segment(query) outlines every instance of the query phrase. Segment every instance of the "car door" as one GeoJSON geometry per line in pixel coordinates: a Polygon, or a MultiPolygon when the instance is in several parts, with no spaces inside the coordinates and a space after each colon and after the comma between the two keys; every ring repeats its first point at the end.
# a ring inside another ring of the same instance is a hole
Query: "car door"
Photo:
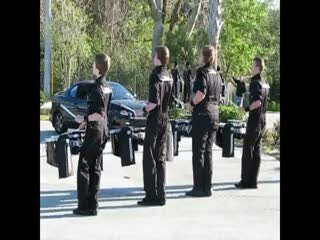
{"type": "MultiPolygon", "coordinates": [[[[67,91],[67,97],[66,101],[63,102],[64,106],[75,115],[77,115],[79,114],[78,107],[79,101],[77,97],[78,87],[79,89],[79,84],[77,84],[73,86],[67,91]]],[[[70,118],[71,122],[72,121],[74,120],[70,118]]],[[[72,116],[68,116],[68,118],[70,117],[72,116]]]]}
{"type": "Polygon", "coordinates": [[[87,83],[82,83],[84,84],[79,84],[79,86],[77,90],[77,106],[76,104],[78,114],[80,115],[84,115],[88,113],[87,112],[88,106],[87,107],[88,96],[90,89],[92,85],[93,84],[87,83]]]}

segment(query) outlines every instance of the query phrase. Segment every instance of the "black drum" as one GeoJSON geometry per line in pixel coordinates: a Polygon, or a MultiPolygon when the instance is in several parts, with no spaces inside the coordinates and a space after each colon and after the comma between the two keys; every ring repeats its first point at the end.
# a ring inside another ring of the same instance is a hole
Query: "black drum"
{"type": "Polygon", "coordinates": [[[122,129],[112,130],[110,131],[111,135],[111,141],[113,154],[120,157],[121,159],[121,165],[122,167],[129,166],[135,164],[135,152],[134,152],[137,147],[138,142],[134,140],[133,133],[133,131],[131,127],[123,127],[122,129]]]}
{"type": "Polygon", "coordinates": [[[72,157],[71,158],[71,153],[69,145],[70,139],[69,141],[68,135],[62,134],[58,139],[56,143],[56,150],[55,155],[58,163],[59,163],[58,167],[59,173],[59,178],[66,178],[74,175],[72,157]]]}
{"type": "Polygon", "coordinates": [[[242,121],[238,120],[228,120],[228,123],[231,123],[233,125],[234,129],[234,137],[237,139],[243,139],[244,136],[246,132],[246,123],[242,121]]]}
{"type": "Polygon", "coordinates": [[[228,123],[224,125],[222,133],[222,157],[234,157],[234,127],[232,123],[228,123]]]}
{"type": "Polygon", "coordinates": [[[45,142],[46,150],[47,162],[48,164],[54,167],[58,167],[58,163],[55,155],[56,147],[57,137],[53,137],[49,139],[46,139],[45,142]]]}
{"type": "Polygon", "coordinates": [[[66,178],[74,175],[74,169],[73,165],[72,156],[78,154],[83,141],[83,137],[84,131],[80,130],[76,131],[62,134],[59,136],[54,136],[50,138],[45,140],[47,157],[47,163],[50,165],[58,168],[59,178],[66,178]]]}
{"type": "Polygon", "coordinates": [[[169,161],[173,161],[174,157],[174,145],[173,140],[172,127],[170,123],[168,126],[168,132],[166,144],[166,160],[169,161]]]}

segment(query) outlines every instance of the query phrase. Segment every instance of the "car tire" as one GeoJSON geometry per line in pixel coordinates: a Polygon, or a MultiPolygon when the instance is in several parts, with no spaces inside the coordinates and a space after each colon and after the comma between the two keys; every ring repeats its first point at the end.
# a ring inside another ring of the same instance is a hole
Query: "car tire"
{"type": "Polygon", "coordinates": [[[61,112],[57,111],[59,112],[56,112],[53,116],[53,126],[56,132],[60,134],[67,131],[67,129],[64,124],[63,120],[63,116],[61,112]]]}

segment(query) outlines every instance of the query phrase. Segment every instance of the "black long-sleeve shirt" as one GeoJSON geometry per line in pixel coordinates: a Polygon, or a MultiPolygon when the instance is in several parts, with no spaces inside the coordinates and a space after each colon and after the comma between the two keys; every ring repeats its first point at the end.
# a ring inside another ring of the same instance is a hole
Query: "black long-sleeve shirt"
{"type": "Polygon", "coordinates": [[[158,113],[163,114],[167,114],[168,112],[169,107],[172,105],[173,101],[173,80],[166,66],[156,66],[153,70],[150,75],[149,82],[149,96],[148,101],[151,103],[157,104],[157,108],[156,106],[150,113],[150,115],[152,115],[158,113]]]}
{"type": "Polygon", "coordinates": [[[107,118],[107,114],[111,100],[112,90],[111,88],[105,79],[105,77],[101,77],[97,79],[96,79],[90,90],[88,97],[88,115],[90,115],[94,113],[98,113],[102,115],[103,117],[107,118]]]}
{"type": "Polygon", "coordinates": [[[233,78],[233,79],[236,84],[236,94],[238,97],[242,97],[242,96],[246,91],[245,82],[242,80],[238,79],[234,77],[233,78]]]}
{"type": "Polygon", "coordinates": [[[261,76],[259,73],[251,78],[251,81],[249,89],[250,89],[249,102],[250,105],[254,102],[258,100],[262,101],[261,102],[261,106],[249,112],[249,116],[248,123],[250,125],[255,125],[259,123],[259,120],[265,120],[265,114],[267,110],[267,103],[269,95],[269,89],[270,87],[261,76]]]}
{"type": "Polygon", "coordinates": [[[198,68],[196,73],[196,77],[193,88],[193,92],[196,93],[198,90],[205,94],[205,98],[193,108],[195,111],[204,112],[212,111],[212,107],[209,106],[214,105],[218,105],[220,101],[220,95],[222,87],[222,81],[219,73],[214,70],[212,66],[208,65],[204,65],[203,67],[198,68]]]}

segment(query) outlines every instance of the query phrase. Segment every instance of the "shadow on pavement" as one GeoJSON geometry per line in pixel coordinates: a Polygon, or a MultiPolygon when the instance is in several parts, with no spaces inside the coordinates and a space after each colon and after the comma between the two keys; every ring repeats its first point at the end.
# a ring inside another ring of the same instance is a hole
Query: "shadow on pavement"
{"type": "MultiPolygon", "coordinates": [[[[40,196],[40,214],[41,212],[40,218],[43,219],[65,218],[68,217],[80,217],[70,213],[65,213],[73,210],[77,205],[77,192],[74,190],[61,190],[57,191],[41,191],[40,196]],[[59,213],[54,215],[42,215],[48,213],[59,213]]],[[[101,189],[99,196],[99,202],[105,202],[136,201],[141,200],[144,196],[144,192],[143,188],[137,187],[133,187],[129,188],[121,188],[101,189]]],[[[190,185],[182,185],[178,186],[166,186],[167,195],[167,199],[178,199],[189,198],[184,193],[193,187],[190,185]]],[[[213,186],[214,191],[218,191],[237,190],[233,185],[237,182],[224,182],[222,183],[214,183],[213,186]],[[218,186],[227,186],[224,188],[220,188],[214,189],[218,186]]],[[[127,205],[123,204],[116,206],[105,206],[99,207],[99,210],[110,209],[117,209],[140,208],[136,203],[127,205]]],[[[281,180],[269,180],[265,181],[259,181],[258,184],[266,184],[279,183],[281,180]]]]}
{"type": "Polygon", "coordinates": [[[44,130],[40,131],[40,143],[44,143],[44,141],[46,138],[50,138],[52,136],[59,135],[53,130],[44,130]]]}

